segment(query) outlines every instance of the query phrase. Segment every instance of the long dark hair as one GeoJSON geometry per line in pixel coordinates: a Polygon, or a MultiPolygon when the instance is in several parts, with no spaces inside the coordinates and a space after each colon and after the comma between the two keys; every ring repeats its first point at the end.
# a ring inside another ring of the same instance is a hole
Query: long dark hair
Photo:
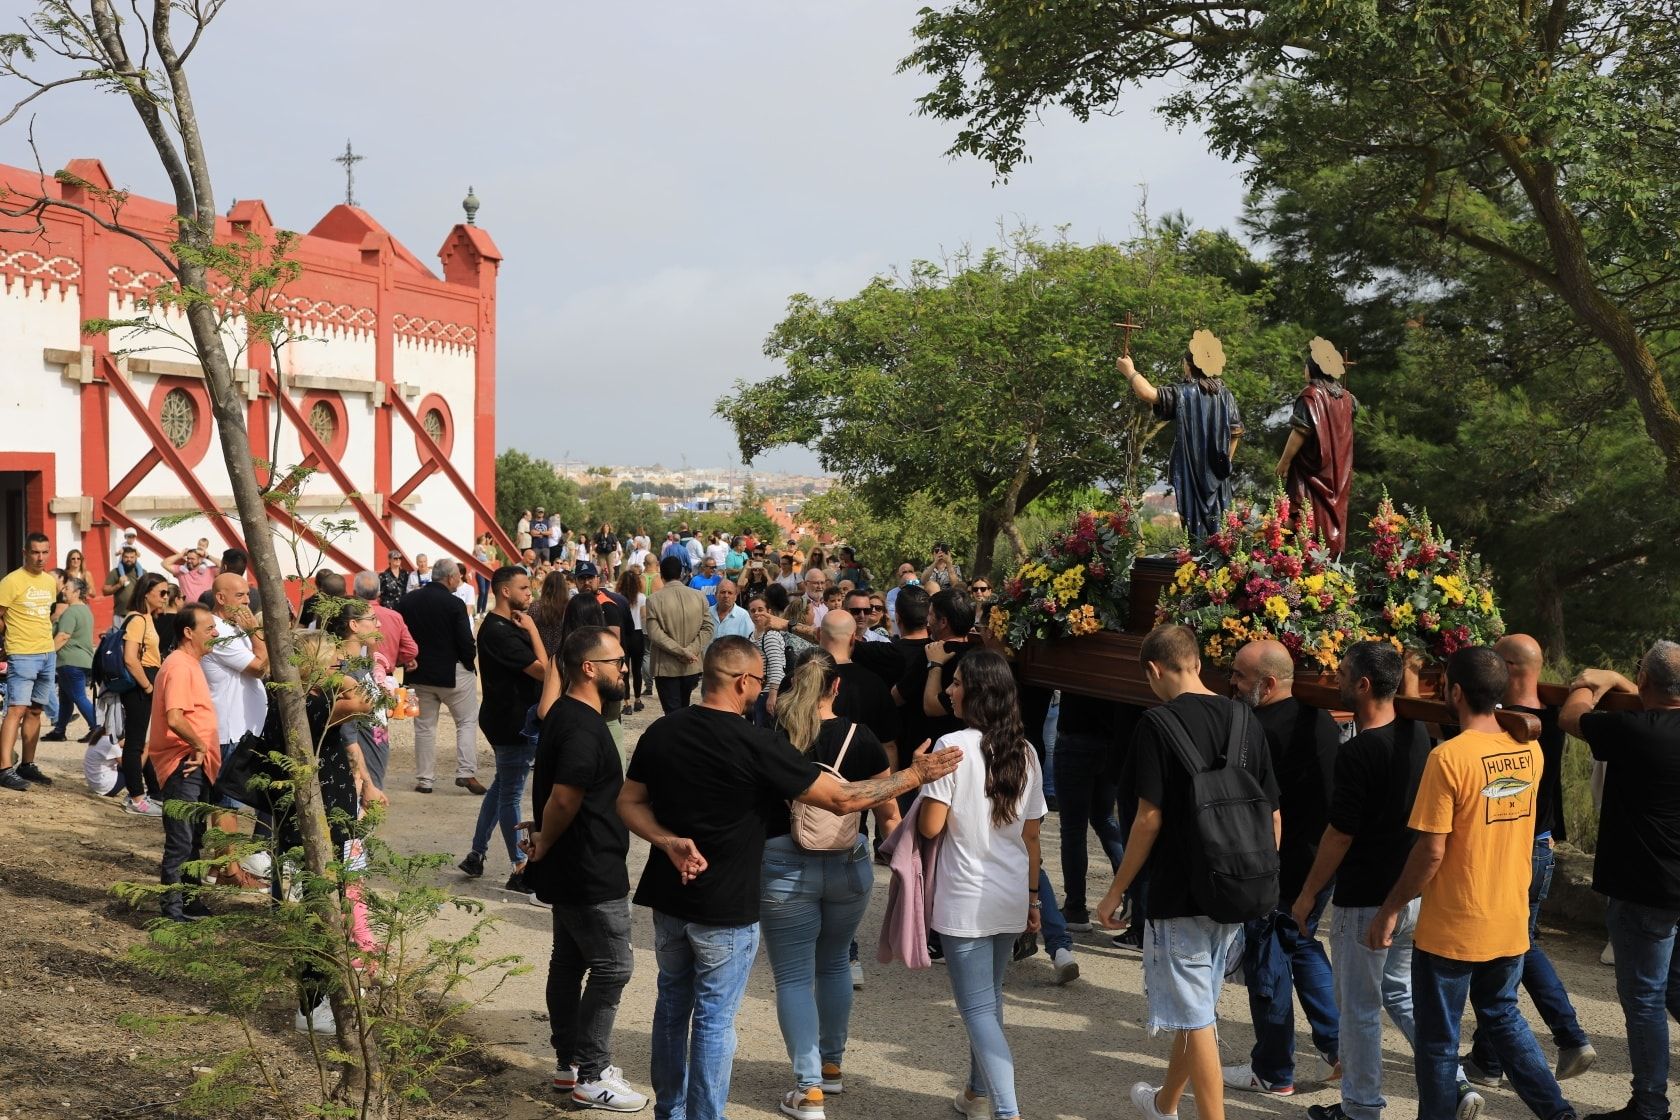
{"type": "Polygon", "coordinates": [[[1002,827],[1015,821],[1028,776],[1028,754],[1033,749],[1028,741],[1020,718],[1016,685],[1006,659],[992,650],[975,650],[962,658],[958,670],[963,676],[962,717],[969,727],[982,731],[981,750],[986,772],[985,792],[991,806],[991,820],[994,827],[1002,827]]]}
{"type": "Polygon", "coordinates": [[[167,577],[160,573],[151,572],[145,574],[140,580],[130,601],[130,610],[142,613],[149,613],[144,601],[157,585],[168,583],[167,577]]]}

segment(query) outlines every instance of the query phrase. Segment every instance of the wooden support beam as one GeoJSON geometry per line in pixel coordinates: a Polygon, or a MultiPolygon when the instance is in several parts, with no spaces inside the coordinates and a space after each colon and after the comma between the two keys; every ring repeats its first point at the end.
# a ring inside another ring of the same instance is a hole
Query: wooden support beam
{"type": "MultiPolygon", "coordinates": [[[[1611,692],[1605,694],[1600,700],[1595,710],[1608,711],[1644,711],[1644,704],[1637,693],[1611,692]]],[[[1540,683],[1537,687],[1539,697],[1543,704],[1550,706],[1561,707],[1571,692],[1567,684],[1540,683]]]]}

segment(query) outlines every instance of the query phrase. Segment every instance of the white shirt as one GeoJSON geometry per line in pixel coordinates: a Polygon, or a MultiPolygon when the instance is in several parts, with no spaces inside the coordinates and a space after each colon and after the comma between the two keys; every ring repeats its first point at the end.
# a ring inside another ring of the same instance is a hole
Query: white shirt
{"type": "Polygon", "coordinates": [[[965,937],[983,937],[1024,932],[1029,904],[1029,858],[1023,835],[1024,821],[1042,819],[1047,813],[1038,758],[1030,745],[1024,745],[1028,764],[1027,778],[1014,820],[999,829],[992,825],[990,803],[985,794],[986,774],[979,729],[966,729],[943,736],[934,747],[960,746],[964,754],[955,772],[925,786],[923,796],[950,806],[935,887],[930,925],[941,934],[965,937]]]}
{"type": "Polygon", "coordinates": [[[467,606],[469,613],[474,609],[476,599],[474,587],[467,579],[463,579],[453,594],[467,606]]]}
{"type": "Polygon", "coordinates": [[[727,545],[721,542],[715,542],[706,548],[705,552],[707,557],[712,558],[719,570],[724,570],[730,549],[727,545]]]}
{"type": "Polygon", "coordinates": [[[116,738],[109,734],[104,734],[86,749],[83,760],[84,778],[92,794],[102,797],[121,784],[120,765],[122,749],[116,738]]]}
{"type": "Polygon", "coordinates": [[[208,684],[222,742],[237,744],[247,731],[260,735],[266,721],[268,700],[262,680],[243,671],[255,660],[253,642],[240,628],[221,618],[216,618],[216,638],[201,663],[208,684]]]}
{"type": "Polygon", "coordinates": [[[645,572],[650,556],[646,546],[639,546],[635,551],[631,553],[628,563],[633,566],[641,567],[645,572]]]}

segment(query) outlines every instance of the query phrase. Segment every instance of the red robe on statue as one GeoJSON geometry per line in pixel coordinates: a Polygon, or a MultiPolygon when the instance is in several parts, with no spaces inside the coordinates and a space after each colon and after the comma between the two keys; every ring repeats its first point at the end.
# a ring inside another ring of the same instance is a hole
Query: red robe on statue
{"type": "Polygon", "coordinates": [[[1312,509],[1315,531],[1327,542],[1331,556],[1339,557],[1345,548],[1353,459],[1353,417],[1356,405],[1355,397],[1338,383],[1314,377],[1296,400],[1291,425],[1305,435],[1305,441],[1290,465],[1287,477],[1287,491],[1297,510],[1312,509]]]}

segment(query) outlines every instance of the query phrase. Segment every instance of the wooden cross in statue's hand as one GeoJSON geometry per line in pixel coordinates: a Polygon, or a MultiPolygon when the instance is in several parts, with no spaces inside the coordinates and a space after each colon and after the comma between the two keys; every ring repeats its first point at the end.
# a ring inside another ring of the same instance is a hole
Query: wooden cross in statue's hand
{"type": "Polygon", "coordinates": [[[1141,325],[1136,323],[1133,319],[1132,312],[1128,310],[1123,321],[1111,324],[1121,331],[1123,336],[1122,349],[1122,356],[1130,357],[1130,342],[1131,334],[1135,331],[1141,329],[1141,325]]]}

